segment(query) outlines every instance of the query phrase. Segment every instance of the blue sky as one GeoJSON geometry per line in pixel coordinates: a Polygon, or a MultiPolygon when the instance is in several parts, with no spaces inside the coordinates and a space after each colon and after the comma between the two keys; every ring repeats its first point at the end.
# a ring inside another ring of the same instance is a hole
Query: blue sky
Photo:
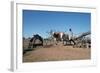
{"type": "Polygon", "coordinates": [[[71,28],[74,34],[82,33],[83,32],[90,31],[91,29],[91,15],[90,13],[86,13],[72,12],[64,12],[48,11],[44,11],[28,10],[23,10],[23,36],[26,37],[32,37],[33,34],[38,34],[45,38],[47,36],[48,36],[47,32],[50,32],[48,31],[53,30],[63,32],[68,32],[70,28],[71,28]]]}

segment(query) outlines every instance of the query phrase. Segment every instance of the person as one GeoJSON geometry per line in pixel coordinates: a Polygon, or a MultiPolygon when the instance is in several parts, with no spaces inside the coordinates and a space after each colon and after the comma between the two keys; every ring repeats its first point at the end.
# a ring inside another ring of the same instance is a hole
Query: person
{"type": "Polygon", "coordinates": [[[69,30],[69,40],[72,40],[73,36],[73,33],[71,27],[69,30]]]}

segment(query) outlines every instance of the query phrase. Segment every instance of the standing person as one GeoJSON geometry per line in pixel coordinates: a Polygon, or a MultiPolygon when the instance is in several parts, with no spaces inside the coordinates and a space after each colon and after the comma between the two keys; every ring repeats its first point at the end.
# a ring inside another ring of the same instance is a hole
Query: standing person
{"type": "Polygon", "coordinates": [[[70,45],[72,41],[75,45],[75,42],[73,40],[73,33],[71,27],[69,30],[69,37],[70,45]]]}
{"type": "Polygon", "coordinates": [[[72,40],[73,36],[73,33],[71,27],[69,30],[69,40],[72,40]]]}

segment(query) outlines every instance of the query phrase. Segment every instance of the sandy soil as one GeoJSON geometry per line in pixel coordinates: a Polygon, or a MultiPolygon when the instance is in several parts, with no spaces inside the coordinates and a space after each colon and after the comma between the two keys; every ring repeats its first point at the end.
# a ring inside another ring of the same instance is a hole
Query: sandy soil
{"type": "Polygon", "coordinates": [[[74,48],[71,46],[55,45],[57,46],[53,46],[45,47],[37,48],[34,50],[26,52],[23,56],[23,62],[32,62],[47,61],[54,61],[69,60],[77,60],[90,59],[91,57],[91,49],[89,48],[74,48]]]}

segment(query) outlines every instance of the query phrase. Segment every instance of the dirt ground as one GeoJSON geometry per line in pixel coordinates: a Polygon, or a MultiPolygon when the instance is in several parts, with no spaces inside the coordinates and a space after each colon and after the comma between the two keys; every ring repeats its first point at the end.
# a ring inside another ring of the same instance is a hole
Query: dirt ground
{"type": "Polygon", "coordinates": [[[46,46],[43,47],[35,48],[35,50],[30,51],[26,52],[23,56],[23,62],[32,62],[47,61],[55,61],[70,60],[77,60],[90,59],[91,57],[91,48],[74,48],[71,46],[56,45],[55,46],[51,46],[45,47],[46,46]]]}

